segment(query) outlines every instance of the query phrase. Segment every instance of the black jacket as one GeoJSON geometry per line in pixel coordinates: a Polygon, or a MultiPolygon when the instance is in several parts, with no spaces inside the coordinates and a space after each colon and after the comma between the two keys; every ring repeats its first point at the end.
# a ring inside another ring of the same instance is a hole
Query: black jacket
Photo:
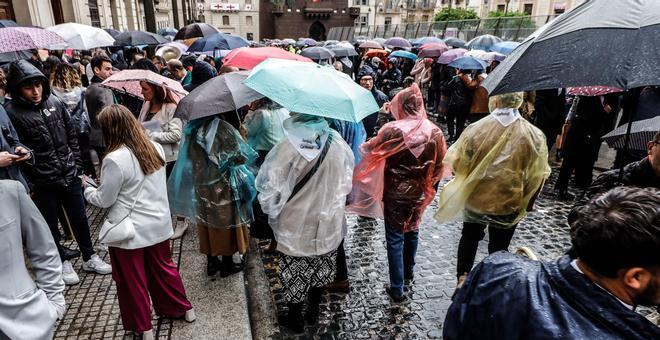
{"type": "MultiPolygon", "coordinates": [[[[14,154],[17,146],[25,146],[19,142],[17,134],[11,122],[4,109],[0,106],[0,152],[5,151],[14,154]]],[[[14,164],[3,168],[0,166],[0,179],[12,179],[21,182],[29,193],[29,189],[27,183],[20,170],[18,164],[14,164]]]]}
{"type": "Polygon", "coordinates": [[[59,187],[66,186],[74,181],[78,180],[77,175],[81,173],[82,165],[75,126],[71,123],[70,116],[65,105],[56,97],[50,95],[50,89],[46,78],[36,67],[25,61],[21,60],[10,65],[7,88],[11,89],[12,100],[5,104],[5,108],[15,128],[19,138],[24,145],[33,150],[34,165],[24,167],[25,173],[32,184],[36,187],[54,186],[59,187]],[[43,90],[42,101],[38,104],[31,103],[22,98],[20,94],[20,86],[30,80],[43,80],[43,90]]]}
{"type": "MultiPolygon", "coordinates": [[[[376,135],[378,127],[379,112],[376,112],[366,117],[362,121],[368,138],[376,135]]],[[[381,91],[375,88],[374,86],[371,91],[378,106],[380,108],[389,100],[388,96],[381,91]]]]}
{"type": "Polygon", "coordinates": [[[578,200],[568,216],[569,223],[572,223],[577,217],[578,209],[586,204],[589,200],[618,186],[627,186],[644,188],[649,187],[660,189],[660,177],[654,171],[647,157],[642,160],[626,165],[623,170],[623,177],[619,183],[619,169],[607,171],[599,175],[595,181],[591,185],[584,196],[578,200]]]}
{"type": "Polygon", "coordinates": [[[184,86],[184,89],[189,92],[190,92],[207,81],[217,76],[217,71],[209,63],[202,61],[197,61],[193,67],[192,74],[192,78],[191,83],[184,86]]]}

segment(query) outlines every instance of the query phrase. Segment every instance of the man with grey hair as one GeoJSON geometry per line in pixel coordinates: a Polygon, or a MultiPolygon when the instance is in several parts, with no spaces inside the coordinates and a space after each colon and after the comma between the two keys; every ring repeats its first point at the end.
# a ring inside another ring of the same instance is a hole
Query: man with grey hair
{"type": "Polygon", "coordinates": [[[183,85],[188,85],[192,80],[191,74],[185,68],[182,62],[176,59],[172,59],[167,62],[167,67],[172,79],[179,81],[183,85]]]}

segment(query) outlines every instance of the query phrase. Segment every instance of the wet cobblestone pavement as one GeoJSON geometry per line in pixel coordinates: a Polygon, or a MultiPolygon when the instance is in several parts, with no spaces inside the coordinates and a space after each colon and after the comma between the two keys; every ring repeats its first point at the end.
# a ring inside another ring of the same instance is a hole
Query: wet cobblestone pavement
{"type": "MultiPolygon", "coordinates": [[[[383,224],[357,223],[356,216],[349,216],[349,230],[345,240],[349,278],[351,289],[349,294],[325,293],[320,309],[318,326],[307,326],[304,334],[296,335],[283,328],[271,336],[274,339],[436,339],[442,337],[442,324],[456,284],[456,254],[462,225],[458,223],[440,224],[433,217],[438,203],[433,202],[425,212],[419,234],[420,240],[416,258],[415,279],[405,292],[409,299],[402,303],[393,303],[383,289],[388,280],[388,271],[383,224]]],[[[570,246],[570,242],[566,217],[574,202],[563,202],[542,193],[536,204],[534,212],[530,212],[519,225],[512,241],[510,250],[523,246],[530,247],[540,259],[551,260],[563,255],[570,246]]],[[[286,309],[281,292],[281,285],[277,276],[277,256],[262,253],[262,258],[278,311],[283,313],[286,309]]],[[[483,259],[487,254],[487,236],[480,244],[476,261],[483,259]]],[[[552,188],[556,170],[545,188],[552,188]]],[[[259,243],[262,250],[268,245],[266,241],[259,243]]]]}
{"type": "MultiPolygon", "coordinates": [[[[125,334],[120,319],[116,288],[111,275],[98,275],[82,271],[82,257],[72,260],[73,267],[80,277],[80,284],[65,287],[65,296],[67,310],[63,317],[57,324],[54,339],[58,340],[83,339],[122,339],[125,334]]],[[[99,256],[106,262],[110,261],[109,253],[100,247],[98,240],[98,233],[108,211],[88,206],[87,211],[93,242],[99,256]]],[[[153,322],[154,338],[159,339],[171,339],[173,322],[181,322],[164,318],[160,319],[154,316],[153,322]]],[[[175,262],[180,262],[181,246],[181,239],[172,242],[172,255],[175,262]]],[[[75,241],[67,241],[63,245],[76,249],[75,241]]]]}

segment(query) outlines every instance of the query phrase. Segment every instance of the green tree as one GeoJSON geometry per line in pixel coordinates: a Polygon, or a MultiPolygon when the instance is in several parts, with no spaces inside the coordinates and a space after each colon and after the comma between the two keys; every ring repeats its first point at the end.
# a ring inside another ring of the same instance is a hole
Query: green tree
{"type": "Polygon", "coordinates": [[[488,19],[484,21],[483,26],[484,28],[491,29],[498,28],[502,29],[513,28],[536,28],[536,23],[532,20],[530,16],[523,12],[511,12],[497,11],[493,11],[488,13],[488,19]]]}
{"type": "Polygon", "coordinates": [[[443,8],[440,12],[436,13],[434,17],[434,21],[438,22],[450,20],[459,20],[480,19],[475,11],[470,9],[456,8],[443,8]]]}

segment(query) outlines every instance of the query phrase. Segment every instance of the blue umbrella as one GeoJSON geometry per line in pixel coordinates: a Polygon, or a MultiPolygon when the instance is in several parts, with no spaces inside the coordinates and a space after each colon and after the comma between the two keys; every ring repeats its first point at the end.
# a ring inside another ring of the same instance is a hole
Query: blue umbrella
{"type": "Polygon", "coordinates": [[[209,37],[198,39],[189,47],[188,52],[206,52],[218,50],[229,50],[241,47],[245,47],[249,46],[249,42],[243,38],[239,36],[222,33],[217,33],[209,37]]]}
{"type": "Polygon", "coordinates": [[[463,40],[458,38],[451,37],[444,39],[445,44],[448,46],[456,48],[465,48],[466,44],[467,43],[463,40]]]}
{"type": "Polygon", "coordinates": [[[413,60],[413,61],[417,59],[417,55],[416,55],[413,53],[406,51],[400,50],[398,50],[393,52],[388,56],[390,57],[394,57],[405,58],[413,60]]]}
{"type": "Polygon", "coordinates": [[[512,51],[520,45],[520,43],[511,41],[507,41],[505,42],[501,42],[496,44],[491,47],[491,51],[500,53],[506,55],[508,55],[512,53],[512,51]]]}
{"type": "Polygon", "coordinates": [[[309,38],[301,38],[296,42],[296,46],[300,47],[307,46],[316,46],[317,44],[316,40],[309,38]]]}
{"type": "Polygon", "coordinates": [[[424,37],[414,40],[413,45],[418,47],[419,46],[430,43],[435,43],[444,42],[442,39],[434,37],[424,37]]]}
{"type": "Polygon", "coordinates": [[[178,31],[177,29],[171,28],[167,27],[169,28],[163,28],[158,30],[157,33],[158,34],[165,37],[166,36],[176,36],[176,35],[178,31]]]}
{"type": "Polygon", "coordinates": [[[457,69],[466,70],[484,70],[488,67],[484,61],[471,56],[464,56],[456,59],[447,65],[457,69]]]}
{"type": "Polygon", "coordinates": [[[332,68],[312,63],[270,58],[255,67],[250,75],[244,82],[247,87],[251,88],[281,105],[292,112],[301,113],[354,122],[359,122],[368,115],[378,112],[379,108],[371,92],[363,88],[342,72],[338,72],[332,68]]]}

